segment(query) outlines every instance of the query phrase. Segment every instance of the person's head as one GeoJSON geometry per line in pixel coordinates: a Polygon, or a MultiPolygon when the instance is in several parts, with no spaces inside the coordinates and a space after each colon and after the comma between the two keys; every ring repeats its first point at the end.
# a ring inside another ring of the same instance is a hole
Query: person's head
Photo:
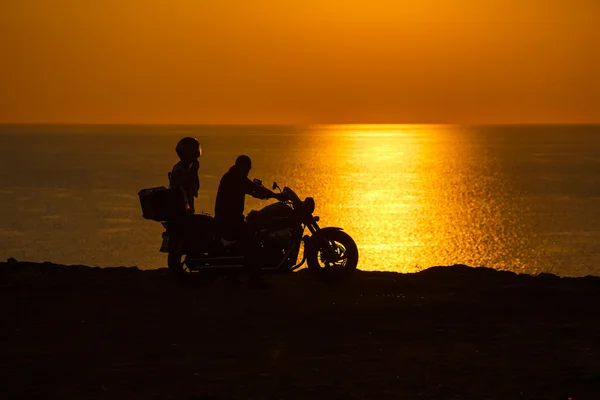
{"type": "Polygon", "coordinates": [[[235,166],[238,171],[243,175],[247,177],[252,167],[251,163],[251,159],[247,156],[245,155],[242,155],[238,156],[235,162],[235,166]]]}
{"type": "Polygon", "coordinates": [[[191,162],[195,161],[199,158],[202,153],[202,149],[198,140],[192,137],[185,137],[178,142],[175,149],[178,155],[183,162],[191,162]]]}

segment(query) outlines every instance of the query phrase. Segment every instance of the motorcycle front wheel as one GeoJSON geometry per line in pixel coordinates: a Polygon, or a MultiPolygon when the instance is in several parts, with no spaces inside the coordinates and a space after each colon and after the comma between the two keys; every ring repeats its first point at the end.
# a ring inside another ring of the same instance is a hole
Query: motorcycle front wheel
{"type": "Polygon", "coordinates": [[[308,268],[314,272],[319,273],[338,274],[351,272],[356,270],[359,256],[357,245],[350,235],[340,230],[330,230],[322,234],[325,240],[316,241],[311,245],[307,255],[307,260],[308,268]],[[330,257],[324,249],[325,243],[327,243],[332,251],[330,257]]]}

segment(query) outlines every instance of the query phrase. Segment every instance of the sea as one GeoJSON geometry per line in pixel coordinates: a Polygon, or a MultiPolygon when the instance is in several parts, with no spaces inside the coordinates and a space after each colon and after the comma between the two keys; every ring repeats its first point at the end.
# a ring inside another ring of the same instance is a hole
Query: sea
{"type": "MultiPolygon", "coordinates": [[[[184,136],[196,136],[204,149],[200,162],[201,189],[196,202],[197,212],[213,213],[218,182],[240,153],[250,156],[254,164],[250,177],[292,188],[302,197],[314,197],[321,226],[341,227],[355,239],[360,252],[358,269],[409,273],[435,266],[463,264],[531,274],[551,273],[563,276],[600,275],[600,125],[506,125],[480,126],[430,125],[196,126],[177,125],[0,125],[0,258],[108,267],[127,266],[150,269],[166,267],[166,255],[160,252],[162,224],[142,218],[138,190],[168,185],[167,174],[177,160],[175,145],[184,136]]],[[[246,212],[273,202],[247,197],[246,212]]]]}

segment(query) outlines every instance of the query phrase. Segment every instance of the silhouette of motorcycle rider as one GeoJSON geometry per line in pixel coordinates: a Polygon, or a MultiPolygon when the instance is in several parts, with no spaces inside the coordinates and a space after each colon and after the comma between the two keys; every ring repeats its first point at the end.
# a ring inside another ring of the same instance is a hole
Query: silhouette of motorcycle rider
{"type": "Polygon", "coordinates": [[[245,155],[240,155],[236,160],[234,165],[225,173],[221,179],[218,189],[215,206],[215,221],[221,235],[225,240],[240,241],[246,258],[246,268],[248,272],[250,285],[262,287],[267,285],[259,279],[260,268],[258,264],[258,252],[260,244],[254,234],[253,230],[244,217],[245,196],[250,195],[259,199],[266,199],[275,198],[279,200],[281,195],[275,193],[261,185],[255,183],[247,177],[252,167],[251,159],[245,155]]]}
{"type": "Polygon", "coordinates": [[[194,197],[198,197],[198,193],[200,186],[198,173],[199,167],[199,158],[202,154],[202,150],[199,141],[192,137],[183,137],[177,144],[175,149],[180,159],[174,166],[169,176],[170,184],[170,188],[177,187],[181,188],[185,196],[186,208],[189,214],[194,214],[195,210],[194,203],[194,197]]]}

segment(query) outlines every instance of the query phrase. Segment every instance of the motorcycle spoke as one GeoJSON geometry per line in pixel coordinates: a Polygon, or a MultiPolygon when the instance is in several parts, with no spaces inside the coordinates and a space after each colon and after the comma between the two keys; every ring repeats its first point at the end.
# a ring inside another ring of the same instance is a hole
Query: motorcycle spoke
{"type": "Polygon", "coordinates": [[[330,248],[336,255],[337,260],[333,261],[328,260],[323,250],[320,251],[318,256],[319,260],[323,265],[323,268],[344,268],[347,263],[346,249],[342,244],[334,241],[328,241],[330,248]]]}

